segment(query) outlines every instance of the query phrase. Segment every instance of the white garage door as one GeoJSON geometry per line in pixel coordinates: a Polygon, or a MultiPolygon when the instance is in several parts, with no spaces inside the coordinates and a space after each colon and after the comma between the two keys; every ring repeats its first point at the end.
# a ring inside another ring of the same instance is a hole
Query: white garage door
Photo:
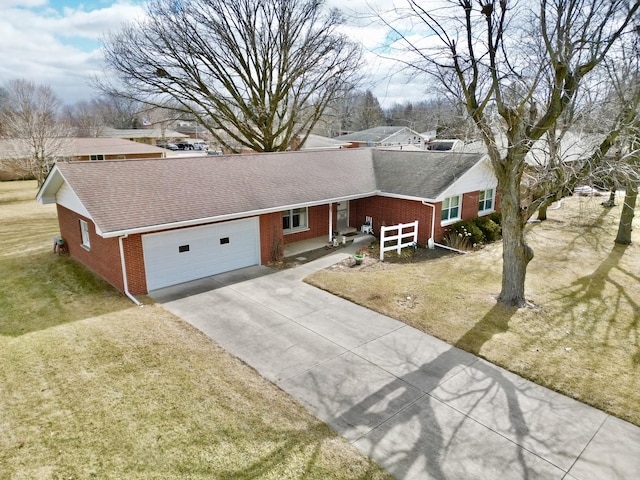
{"type": "Polygon", "coordinates": [[[193,280],[240,268],[259,264],[259,224],[258,217],[233,221],[217,224],[143,235],[142,240],[148,291],[193,280]]]}

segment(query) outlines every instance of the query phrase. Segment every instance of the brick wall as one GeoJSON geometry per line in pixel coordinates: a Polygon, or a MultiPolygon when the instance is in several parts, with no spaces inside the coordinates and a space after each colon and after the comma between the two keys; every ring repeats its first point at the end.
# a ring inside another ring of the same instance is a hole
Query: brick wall
{"type": "Polygon", "coordinates": [[[146,273],[144,265],[144,258],[141,234],[135,234],[123,239],[123,247],[127,277],[128,286],[129,292],[135,295],[147,293],[146,277],[146,273]]]}
{"type": "MultiPolygon", "coordinates": [[[[57,204],[60,231],[67,244],[71,256],[105,279],[120,291],[124,292],[118,238],[105,239],[97,235],[92,221],[57,204]],[[91,246],[90,251],[81,246],[80,218],[88,223],[91,246]]],[[[418,242],[422,245],[426,244],[430,236],[432,208],[415,201],[377,196],[350,201],[350,225],[359,228],[364,222],[366,216],[372,216],[374,223],[374,233],[379,236],[380,226],[419,221],[419,231],[418,242]]],[[[328,205],[309,207],[308,214],[309,229],[304,231],[283,236],[281,212],[260,215],[260,253],[261,263],[265,264],[273,260],[274,244],[280,241],[282,245],[328,234],[328,205]]],[[[123,239],[123,246],[129,291],[134,295],[147,293],[142,237],[139,233],[123,239]]],[[[466,220],[476,217],[477,213],[479,192],[471,192],[463,195],[462,218],[466,220]]],[[[445,230],[440,226],[441,204],[437,203],[435,210],[435,240],[440,243],[445,230]]],[[[337,213],[337,204],[333,204],[333,228],[335,229],[337,213]]]]}
{"type": "Polygon", "coordinates": [[[281,247],[282,251],[284,247],[284,241],[282,227],[282,215],[279,211],[274,213],[260,215],[259,221],[260,237],[261,260],[261,264],[266,264],[273,260],[278,260],[274,256],[274,251],[281,247]]]}
{"type": "MultiPolygon", "coordinates": [[[[418,243],[424,246],[430,236],[432,208],[424,205],[419,201],[415,201],[391,198],[387,197],[376,196],[363,199],[354,200],[350,202],[350,223],[358,228],[364,223],[366,215],[373,217],[373,223],[374,233],[379,236],[381,226],[388,226],[400,223],[408,223],[418,220],[418,243]]],[[[436,238],[438,238],[438,231],[439,223],[436,219],[436,238]]],[[[436,213],[439,215],[439,209],[436,213]]]]}
{"type": "Polygon", "coordinates": [[[470,220],[478,216],[479,198],[479,190],[474,192],[470,192],[463,195],[462,203],[461,220],[470,220]]]}
{"type": "MultiPolygon", "coordinates": [[[[308,230],[284,235],[284,243],[287,244],[321,236],[328,235],[329,210],[328,205],[308,207],[308,230]]],[[[334,226],[335,228],[336,206],[334,203],[334,213],[333,211],[334,226]]],[[[280,230],[282,230],[281,212],[277,214],[280,215],[280,230]]]]}
{"type": "MultiPolygon", "coordinates": [[[[381,226],[412,222],[418,219],[419,225],[418,243],[425,245],[430,237],[432,208],[417,201],[398,199],[378,196],[350,201],[350,221],[352,225],[358,228],[364,223],[366,216],[373,216],[374,232],[379,237],[381,226]]],[[[463,194],[461,218],[466,221],[477,217],[478,211],[479,191],[463,194]]],[[[442,227],[440,221],[442,210],[442,203],[435,203],[435,215],[434,236],[436,242],[441,242],[445,232],[446,227],[442,227]]],[[[498,202],[496,197],[496,210],[498,202]]]]}
{"type": "Polygon", "coordinates": [[[88,268],[107,281],[120,291],[124,291],[118,241],[117,237],[105,239],[96,234],[93,221],[57,204],[58,221],[61,235],[66,243],[70,256],[76,259],[88,268]],[[89,251],[81,245],[80,218],[88,223],[90,246],[89,251]]]}

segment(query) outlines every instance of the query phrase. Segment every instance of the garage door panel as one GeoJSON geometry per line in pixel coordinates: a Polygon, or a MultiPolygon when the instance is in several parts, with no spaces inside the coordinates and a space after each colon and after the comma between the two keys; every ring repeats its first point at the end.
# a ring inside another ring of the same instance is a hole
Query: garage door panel
{"type": "Polygon", "coordinates": [[[259,263],[259,224],[257,218],[253,218],[217,224],[146,235],[143,238],[143,244],[147,282],[147,288],[151,290],[257,264],[259,263]]]}

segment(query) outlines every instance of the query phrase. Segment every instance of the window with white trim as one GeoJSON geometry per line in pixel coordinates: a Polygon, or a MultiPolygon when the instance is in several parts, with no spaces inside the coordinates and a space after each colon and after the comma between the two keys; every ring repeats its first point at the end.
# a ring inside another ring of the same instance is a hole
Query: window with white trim
{"type": "Polygon", "coordinates": [[[306,207],[283,211],[282,215],[283,233],[289,233],[294,232],[300,230],[304,230],[308,228],[308,212],[306,207]]]}
{"type": "Polygon", "coordinates": [[[89,249],[90,249],[90,241],[88,223],[81,219],[79,220],[80,224],[81,240],[81,244],[84,248],[89,249]]]}
{"type": "Polygon", "coordinates": [[[105,160],[105,158],[104,154],[94,154],[89,156],[91,161],[96,161],[101,160],[99,161],[105,160]]]}
{"type": "Polygon", "coordinates": [[[489,189],[484,191],[480,191],[479,198],[479,203],[478,212],[479,214],[492,212],[494,209],[494,189],[489,189]]]}
{"type": "Polygon", "coordinates": [[[443,199],[442,205],[441,222],[444,223],[452,222],[461,219],[461,210],[460,206],[461,202],[461,196],[455,196],[443,199]]]}

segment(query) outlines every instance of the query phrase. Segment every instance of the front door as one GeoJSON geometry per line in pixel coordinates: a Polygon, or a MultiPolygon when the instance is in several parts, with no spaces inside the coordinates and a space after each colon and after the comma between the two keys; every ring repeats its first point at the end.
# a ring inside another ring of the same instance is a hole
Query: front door
{"type": "Polygon", "coordinates": [[[349,226],[349,202],[347,201],[337,202],[337,230],[340,232],[347,230],[349,226]]]}

